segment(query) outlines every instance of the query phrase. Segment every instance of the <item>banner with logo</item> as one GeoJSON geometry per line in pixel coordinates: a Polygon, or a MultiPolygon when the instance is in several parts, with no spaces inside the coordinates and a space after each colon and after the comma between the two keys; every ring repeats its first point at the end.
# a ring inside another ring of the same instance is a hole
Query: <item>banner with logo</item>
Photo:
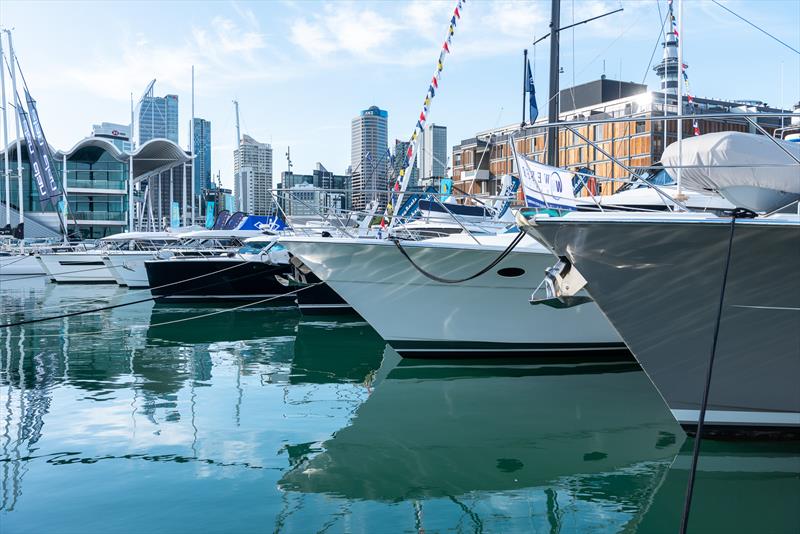
{"type": "Polygon", "coordinates": [[[29,121],[28,115],[25,111],[19,99],[19,95],[16,93],[15,97],[17,114],[22,128],[26,144],[31,172],[34,178],[39,195],[39,200],[42,205],[51,199],[42,169],[42,164],[40,160],[38,146],[33,137],[29,121]]]}
{"type": "Polygon", "coordinates": [[[180,225],[180,206],[178,202],[173,201],[171,204],[170,217],[170,228],[177,229],[180,225]]]}
{"type": "Polygon", "coordinates": [[[575,174],[566,170],[539,163],[523,155],[518,154],[514,148],[514,153],[518,172],[523,186],[526,206],[540,208],[548,208],[566,210],[576,210],[576,205],[573,188],[572,180],[575,174]]]}
{"type": "Polygon", "coordinates": [[[205,226],[208,230],[214,226],[215,216],[214,218],[215,202],[213,201],[207,201],[206,206],[205,226]]]}
{"type": "Polygon", "coordinates": [[[55,204],[61,195],[60,188],[54,177],[52,162],[52,156],[41,126],[39,119],[35,101],[30,94],[26,86],[25,92],[32,129],[33,136],[38,146],[38,155],[45,186],[46,186],[51,204],[55,204]]]}
{"type": "Polygon", "coordinates": [[[453,180],[449,178],[444,178],[440,180],[440,195],[443,199],[448,197],[452,194],[453,180]]]}
{"type": "Polygon", "coordinates": [[[285,228],[285,222],[276,216],[259,216],[251,215],[245,217],[241,222],[236,229],[243,230],[279,231],[285,228]]]}

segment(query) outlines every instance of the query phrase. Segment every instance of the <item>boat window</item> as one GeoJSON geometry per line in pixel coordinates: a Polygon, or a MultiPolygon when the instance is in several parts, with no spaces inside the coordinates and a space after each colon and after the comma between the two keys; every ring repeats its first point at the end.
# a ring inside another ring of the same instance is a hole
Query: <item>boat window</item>
{"type": "Polygon", "coordinates": [[[265,241],[263,242],[253,242],[245,243],[243,247],[239,251],[240,254],[257,254],[261,252],[264,248],[269,246],[272,242],[265,241]]]}
{"type": "MultiPolygon", "coordinates": [[[[657,186],[666,186],[675,185],[675,180],[664,168],[655,170],[655,169],[645,171],[640,174],[647,182],[657,186]]],[[[646,187],[648,187],[639,180],[626,184],[617,190],[618,193],[623,191],[646,187]]]]}

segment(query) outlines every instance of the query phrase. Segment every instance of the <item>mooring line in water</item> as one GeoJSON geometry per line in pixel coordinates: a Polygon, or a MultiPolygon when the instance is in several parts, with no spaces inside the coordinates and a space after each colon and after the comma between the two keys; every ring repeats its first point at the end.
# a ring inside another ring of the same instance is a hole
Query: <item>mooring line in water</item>
{"type": "MultiPolygon", "coordinates": [[[[158,300],[170,297],[191,291],[195,291],[222,284],[227,282],[227,280],[221,280],[216,282],[202,286],[198,288],[189,288],[162,295],[151,296],[147,298],[89,309],[51,316],[20,321],[12,323],[0,324],[0,329],[29,324],[82,315],[102,311],[129,306],[145,302],[158,300]]],[[[256,276],[263,275],[263,273],[257,272],[248,274],[239,277],[240,280],[256,276]]],[[[276,296],[282,297],[291,293],[287,293],[276,296]]],[[[189,279],[179,282],[191,281],[189,279]]],[[[248,263],[246,262],[240,265],[248,263]]]]}
{"type": "MultiPolygon", "coordinates": [[[[156,327],[185,322],[239,310],[265,303],[270,301],[293,296],[300,292],[324,283],[325,282],[317,282],[306,286],[285,294],[276,295],[238,306],[217,311],[185,318],[146,325],[146,328],[156,327]]],[[[34,335],[35,338],[62,338],[67,337],[69,338],[119,332],[127,332],[132,327],[122,327],[124,328],[110,329],[88,332],[77,332],[73,334],[66,333],[34,335]]],[[[18,339],[23,336],[9,336],[9,339],[18,339]]]]}
{"type": "MultiPolygon", "coordinates": [[[[160,286],[143,288],[129,288],[127,293],[119,296],[124,296],[131,293],[135,293],[143,291],[149,291],[162,289],[168,287],[193,281],[202,278],[240,267],[248,263],[247,261],[235,265],[227,267],[214,271],[186,279],[168,283],[160,286]]],[[[44,310],[65,308],[71,306],[83,304],[89,304],[98,302],[98,299],[85,299],[85,300],[38,308],[39,311],[44,310]]],[[[209,287],[211,286],[203,286],[203,288],[209,287]]]]}
{"type": "MultiPolygon", "coordinates": [[[[28,279],[34,278],[49,277],[53,276],[47,273],[43,273],[41,274],[37,274],[23,275],[16,278],[6,279],[0,279],[0,281],[5,282],[9,282],[28,279]]],[[[82,269],[70,271],[60,272],[59,275],[72,274],[76,273],[89,272],[102,269],[106,269],[108,268],[104,265],[100,267],[95,267],[88,269],[82,269]]]]}
{"type": "Polygon", "coordinates": [[[726,259],[724,265],[721,288],[715,324],[711,349],[695,437],[692,460],[688,479],[680,530],[680,534],[686,534],[693,495],[693,492],[703,430],[704,426],[713,369],[722,314],[733,243],[736,218],[751,218],[757,216],[753,211],[737,208],[730,212],[731,218],[730,228],[726,259]]]}

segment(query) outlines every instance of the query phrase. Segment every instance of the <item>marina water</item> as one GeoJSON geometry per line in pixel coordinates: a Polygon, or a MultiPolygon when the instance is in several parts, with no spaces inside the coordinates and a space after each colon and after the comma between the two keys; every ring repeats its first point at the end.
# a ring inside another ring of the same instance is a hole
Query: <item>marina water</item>
{"type": "MultiPolygon", "coordinates": [[[[677,532],[693,443],[674,421],[647,377],[631,362],[448,361],[400,359],[367,324],[354,317],[303,318],[294,307],[262,306],[229,311],[233,305],[145,304],[0,330],[0,533],[93,532],[677,532]]],[[[704,442],[689,530],[697,532],[800,532],[800,452],[796,443],[704,442]]],[[[30,319],[142,297],[116,286],[58,286],[34,280],[0,281],[3,321],[30,319]]]]}

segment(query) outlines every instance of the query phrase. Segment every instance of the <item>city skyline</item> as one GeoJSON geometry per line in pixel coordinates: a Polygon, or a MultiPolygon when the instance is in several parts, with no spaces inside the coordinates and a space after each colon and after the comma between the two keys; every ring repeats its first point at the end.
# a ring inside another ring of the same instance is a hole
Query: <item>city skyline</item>
{"type": "MultiPolygon", "coordinates": [[[[390,112],[389,139],[408,139],[441,40],[450,4],[314,3],[206,3],[189,15],[177,4],[165,4],[163,16],[148,21],[129,3],[115,4],[116,9],[98,10],[92,3],[24,3],[11,0],[0,5],[0,25],[14,28],[15,49],[33,95],[39,102],[43,124],[54,147],[69,147],[95,123],[129,123],[131,92],[135,101],[151,79],[157,79],[157,93],[179,96],[180,145],[187,148],[192,63],[196,65],[196,114],[214,122],[211,175],[221,169],[223,186],[232,187],[235,132],[232,99],[241,100],[242,132],[271,143],[281,155],[289,145],[297,169],[312,169],[315,161],[327,161],[337,173],[345,171],[349,158],[348,122],[358,111],[374,104],[390,112]],[[96,26],[117,37],[98,49],[94,44],[96,26]],[[63,44],[57,48],[41,45],[40,31],[63,44]],[[67,27],[56,22],[66,16],[77,22],[67,27]],[[23,23],[34,18],[43,22],[35,29],[23,23]]],[[[450,146],[478,131],[520,120],[522,49],[548,31],[549,1],[467,3],[429,120],[448,125],[450,146]]],[[[800,98],[800,66],[792,53],[711,3],[685,4],[684,55],[694,94],[725,99],[757,99],[788,108],[800,98]]],[[[562,87],[599,78],[599,74],[659,86],[649,61],[660,30],[658,6],[664,14],[666,3],[622,1],[625,12],[578,28],[561,36],[562,87]]],[[[742,2],[727,2],[727,6],[790,43],[800,43],[800,8],[787,2],[763,2],[759,7],[742,2]]],[[[562,5],[562,25],[616,8],[621,2],[578,2],[562,5]]],[[[546,90],[548,45],[546,40],[530,53],[542,115],[546,90]]],[[[657,47],[653,64],[661,57],[657,47]]]]}

